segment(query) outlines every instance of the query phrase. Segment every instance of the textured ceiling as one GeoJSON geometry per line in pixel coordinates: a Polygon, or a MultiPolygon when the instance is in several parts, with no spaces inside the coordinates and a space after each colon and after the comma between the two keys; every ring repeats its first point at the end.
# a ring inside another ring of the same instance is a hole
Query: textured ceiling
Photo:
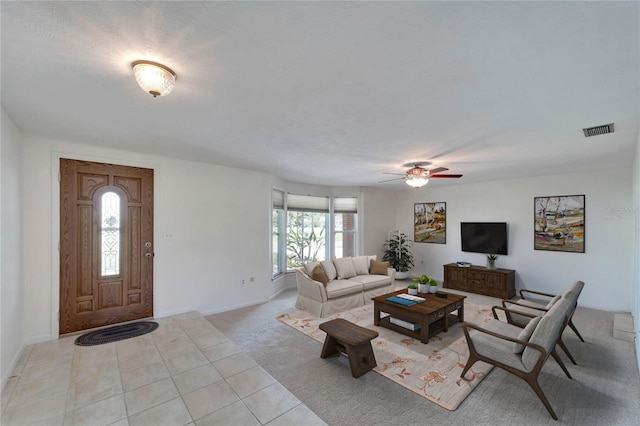
{"type": "Polygon", "coordinates": [[[431,180],[429,186],[632,166],[639,126],[639,6],[638,2],[42,2],[1,2],[1,102],[7,112],[26,134],[270,172],[288,181],[341,186],[374,186],[395,189],[409,188],[401,182],[378,184],[384,172],[403,172],[402,164],[415,160],[427,160],[465,176],[460,180],[431,180]],[[155,60],[173,68],[179,76],[171,95],[155,99],[138,89],[129,64],[138,59],[155,60]],[[581,128],[615,122],[615,133],[586,139],[581,128]]]}

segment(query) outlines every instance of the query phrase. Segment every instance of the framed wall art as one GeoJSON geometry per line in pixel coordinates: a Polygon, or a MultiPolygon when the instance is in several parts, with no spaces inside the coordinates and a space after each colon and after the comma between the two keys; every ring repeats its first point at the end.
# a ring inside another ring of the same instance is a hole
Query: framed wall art
{"type": "Polygon", "coordinates": [[[534,197],[534,250],[540,250],[585,253],[585,195],[571,195],[565,196],[534,197]]]}
{"type": "Polygon", "coordinates": [[[414,204],[414,242],[446,244],[446,202],[435,202],[433,203],[418,203],[414,204]]]}

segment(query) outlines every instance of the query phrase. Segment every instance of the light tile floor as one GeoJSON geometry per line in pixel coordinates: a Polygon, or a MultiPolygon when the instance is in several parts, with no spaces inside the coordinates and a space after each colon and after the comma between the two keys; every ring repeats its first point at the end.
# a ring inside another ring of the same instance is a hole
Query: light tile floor
{"type": "Polygon", "coordinates": [[[326,424],[240,349],[198,313],[192,312],[156,320],[161,326],[152,333],[123,341],[96,346],[84,347],[74,345],[76,335],[33,345],[26,348],[2,393],[2,425],[154,425],[322,425],[326,424]]]}

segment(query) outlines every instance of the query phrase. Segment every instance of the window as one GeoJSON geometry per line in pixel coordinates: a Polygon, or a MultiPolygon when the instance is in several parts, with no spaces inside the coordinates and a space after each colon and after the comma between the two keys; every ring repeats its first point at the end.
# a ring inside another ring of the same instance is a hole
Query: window
{"type": "Polygon", "coordinates": [[[333,257],[341,257],[354,256],[358,254],[357,240],[357,211],[358,197],[337,197],[333,198],[318,196],[307,196],[292,194],[285,194],[281,191],[273,189],[272,194],[272,201],[273,205],[272,214],[272,272],[274,277],[284,272],[292,270],[312,261],[323,260],[333,257]]]}
{"type": "Polygon", "coordinates": [[[272,276],[274,277],[285,272],[285,264],[283,255],[285,251],[285,232],[284,234],[285,224],[284,193],[285,192],[274,189],[272,191],[272,276]]]}
{"type": "Polygon", "coordinates": [[[334,257],[339,258],[357,255],[357,203],[358,199],[351,197],[347,198],[337,197],[333,199],[333,233],[334,257]]]}
{"type": "Polygon", "coordinates": [[[329,249],[327,227],[329,223],[329,197],[306,196],[287,194],[287,221],[286,225],[287,233],[286,239],[287,259],[287,269],[291,270],[300,267],[305,263],[317,260],[324,260],[330,256],[329,249]]]}
{"type": "Polygon", "coordinates": [[[101,199],[101,276],[108,276],[119,275],[120,257],[120,198],[115,192],[106,192],[101,199]]]}

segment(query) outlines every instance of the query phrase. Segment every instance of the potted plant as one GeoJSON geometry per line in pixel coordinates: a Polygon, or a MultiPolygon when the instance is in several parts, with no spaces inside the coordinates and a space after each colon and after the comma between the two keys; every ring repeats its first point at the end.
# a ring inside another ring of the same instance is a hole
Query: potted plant
{"type": "Polygon", "coordinates": [[[487,254],[487,269],[496,269],[495,264],[496,260],[500,257],[499,256],[498,254],[487,254]]]}
{"type": "Polygon", "coordinates": [[[430,286],[437,286],[437,282],[432,278],[428,277],[429,276],[422,274],[424,275],[422,275],[418,277],[414,277],[413,280],[414,281],[418,282],[418,292],[421,293],[429,293],[430,291],[430,286]]]}
{"type": "Polygon", "coordinates": [[[417,285],[413,284],[409,284],[407,288],[408,288],[408,294],[413,295],[417,295],[418,293],[418,289],[417,285]]]}
{"type": "Polygon", "coordinates": [[[437,282],[433,279],[431,279],[431,281],[429,284],[430,289],[430,293],[431,293],[435,294],[437,290],[437,282]]]}
{"type": "Polygon", "coordinates": [[[396,270],[396,279],[406,279],[408,276],[408,272],[414,267],[413,256],[410,250],[410,241],[405,234],[398,231],[395,231],[391,237],[383,244],[384,250],[383,261],[388,261],[390,266],[396,270]]]}

